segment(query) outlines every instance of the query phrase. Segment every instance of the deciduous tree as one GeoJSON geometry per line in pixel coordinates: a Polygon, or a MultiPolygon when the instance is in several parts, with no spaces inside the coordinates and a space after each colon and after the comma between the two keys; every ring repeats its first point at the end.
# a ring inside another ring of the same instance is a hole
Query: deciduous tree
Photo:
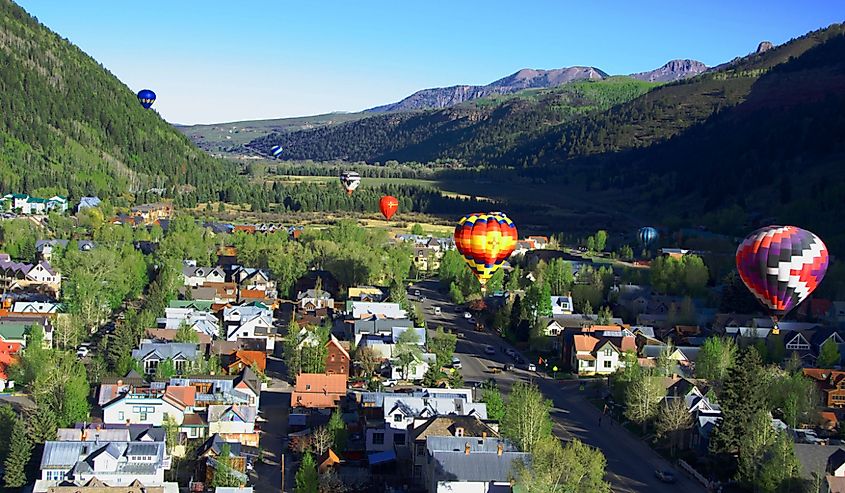
{"type": "Polygon", "coordinates": [[[657,415],[655,430],[658,437],[665,439],[670,443],[670,452],[673,458],[682,438],[683,432],[690,428],[693,423],[692,416],[686,406],[685,400],[681,397],[676,397],[661,405],[657,415]]]}
{"type": "Polygon", "coordinates": [[[552,426],[549,413],[552,406],[551,402],[543,397],[538,388],[534,385],[516,381],[511,391],[504,414],[501,420],[500,427],[502,434],[514,441],[522,451],[532,452],[539,442],[551,435],[552,426]]]}
{"type": "Polygon", "coordinates": [[[626,408],[625,415],[633,421],[642,425],[644,431],[646,430],[649,423],[656,415],[659,405],[660,400],[665,396],[665,390],[660,384],[656,377],[643,376],[631,382],[628,386],[626,394],[626,408]]]}

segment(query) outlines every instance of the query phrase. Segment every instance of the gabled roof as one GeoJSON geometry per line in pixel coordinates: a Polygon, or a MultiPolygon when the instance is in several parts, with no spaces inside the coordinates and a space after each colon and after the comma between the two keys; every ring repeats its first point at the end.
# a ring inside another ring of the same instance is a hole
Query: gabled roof
{"type": "Polygon", "coordinates": [[[178,408],[182,410],[196,405],[196,388],[193,386],[178,386],[170,385],[166,387],[163,400],[169,402],[178,408]]]}
{"type": "Polygon", "coordinates": [[[413,441],[424,440],[428,437],[433,436],[455,436],[457,428],[463,429],[463,436],[468,437],[481,437],[485,435],[489,437],[497,437],[500,435],[477,416],[451,415],[432,416],[425,422],[413,428],[411,435],[413,441]]]}
{"type": "Polygon", "coordinates": [[[461,438],[442,440],[446,437],[430,437],[427,449],[434,463],[433,480],[451,482],[491,482],[495,481],[504,482],[510,481],[515,475],[517,464],[530,461],[530,454],[516,451],[515,447],[497,439],[490,439],[484,440],[483,449],[473,451],[474,447],[478,447],[477,440],[473,439],[468,440],[461,438]],[[502,454],[498,455],[497,448],[499,443],[504,444],[502,454]],[[470,444],[470,453],[466,455],[465,450],[466,444],[470,444]]]}
{"type": "Polygon", "coordinates": [[[255,406],[234,405],[208,405],[207,418],[209,423],[227,420],[237,420],[246,423],[253,423],[256,421],[257,413],[255,406]]]}
{"type": "Polygon", "coordinates": [[[351,361],[351,358],[348,352],[342,345],[338,339],[332,334],[330,334],[330,338],[326,345],[329,346],[333,346],[337,348],[347,359],[351,361]]]}
{"type": "Polygon", "coordinates": [[[141,343],[139,348],[132,351],[132,356],[134,360],[142,361],[152,358],[157,358],[161,361],[169,358],[176,359],[181,357],[190,360],[196,359],[198,352],[198,345],[191,343],[179,343],[173,342],[159,343],[152,342],[148,343],[141,343]]]}
{"type": "Polygon", "coordinates": [[[343,374],[325,374],[301,373],[296,377],[295,392],[302,393],[314,393],[345,394],[347,389],[347,375],[343,374]]]}

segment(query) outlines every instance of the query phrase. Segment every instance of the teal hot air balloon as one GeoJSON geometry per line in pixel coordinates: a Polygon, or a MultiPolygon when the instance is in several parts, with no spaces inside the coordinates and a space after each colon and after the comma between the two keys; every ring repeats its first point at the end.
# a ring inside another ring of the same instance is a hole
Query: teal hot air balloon
{"type": "Polygon", "coordinates": [[[659,238],[659,234],[657,230],[653,227],[644,227],[638,230],[637,238],[640,244],[643,248],[647,249],[654,245],[659,238]]]}
{"type": "Polygon", "coordinates": [[[143,108],[148,109],[152,106],[156,99],[156,94],[151,90],[147,89],[143,89],[137,93],[138,99],[143,108]]]}

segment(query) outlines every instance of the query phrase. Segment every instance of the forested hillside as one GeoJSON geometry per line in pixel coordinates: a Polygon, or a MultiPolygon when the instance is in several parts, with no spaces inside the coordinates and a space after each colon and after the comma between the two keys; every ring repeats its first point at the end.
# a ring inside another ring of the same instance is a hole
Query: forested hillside
{"type": "Polygon", "coordinates": [[[0,0],[0,150],[0,192],[31,192],[43,187],[75,197],[88,194],[112,197],[127,191],[145,190],[151,187],[167,187],[171,193],[176,186],[189,196],[216,197],[225,186],[230,175],[225,165],[195,148],[187,139],[152,111],[142,109],[132,91],[85,53],[38,22],[10,0],[0,0]]]}
{"type": "Polygon", "coordinates": [[[251,146],[267,151],[272,145],[281,144],[285,150],[285,158],[322,160],[341,159],[370,162],[391,160],[427,162],[442,158],[462,159],[476,163],[498,163],[517,145],[531,140],[547,128],[590,113],[601,111],[644,94],[657,84],[621,77],[615,77],[603,81],[570,83],[553,89],[523,91],[514,95],[496,96],[475,100],[452,108],[411,113],[390,113],[335,126],[285,134],[275,134],[252,142],[251,146]]]}

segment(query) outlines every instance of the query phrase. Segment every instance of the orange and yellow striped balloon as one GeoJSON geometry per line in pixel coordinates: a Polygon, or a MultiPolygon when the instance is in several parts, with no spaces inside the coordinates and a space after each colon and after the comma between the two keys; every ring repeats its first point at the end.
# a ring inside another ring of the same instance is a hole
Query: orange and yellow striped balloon
{"type": "Polygon", "coordinates": [[[488,213],[475,213],[464,216],[459,222],[455,229],[454,238],[457,249],[478,279],[483,287],[501,265],[511,254],[516,246],[518,237],[515,225],[503,212],[490,212],[488,213]]]}

